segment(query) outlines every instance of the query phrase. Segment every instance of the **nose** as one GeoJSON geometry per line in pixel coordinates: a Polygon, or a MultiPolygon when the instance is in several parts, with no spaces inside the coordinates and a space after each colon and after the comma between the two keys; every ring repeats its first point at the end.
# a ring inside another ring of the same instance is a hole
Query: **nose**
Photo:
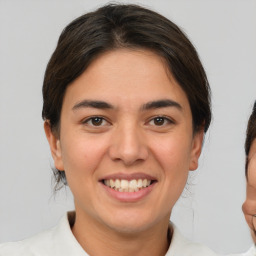
{"type": "Polygon", "coordinates": [[[141,162],[146,160],[149,154],[146,140],[139,128],[134,125],[123,125],[122,127],[118,127],[114,133],[112,138],[111,145],[109,149],[109,155],[113,161],[121,161],[124,165],[129,166],[134,164],[138,162],[141,162]]]}

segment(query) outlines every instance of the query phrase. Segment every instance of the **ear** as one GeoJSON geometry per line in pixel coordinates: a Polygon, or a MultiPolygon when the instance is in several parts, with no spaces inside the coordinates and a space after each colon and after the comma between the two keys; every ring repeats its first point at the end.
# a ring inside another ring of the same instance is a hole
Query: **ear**
{"type": "Polygon", "coordinates": [[[204,131],[202,128],[201,130],[195,133],[193,138],[191,150],[191,154],[190,161],[189,170],[193,171],[197,169],[198,167],[198,162],[201,152],[203,143],[204,135],[204,131]]]}
{"type": "Polygon", "coordinates": [[[64,168],[62,158],[61,149],[60,140],[54,132],[52,131],[50,123],[47,119],[44,123],[44,128],[45,132],[50,148],[53,159],[55,164],[55,168],[61,171],[65,169],[64,168]]]}

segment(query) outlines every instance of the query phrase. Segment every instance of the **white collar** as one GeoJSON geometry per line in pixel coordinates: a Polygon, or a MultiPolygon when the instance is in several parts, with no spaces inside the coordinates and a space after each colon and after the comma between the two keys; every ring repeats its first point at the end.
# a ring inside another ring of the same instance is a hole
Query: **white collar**
{"type": "MultiPolygon", "coordinates": [[[[0,255],[19,256],[51,255],[58,256],[89,256],[83,249],[74,236],[72,232],[71,228],[74,223],[75,219],[75,212],[69,212],[61,219],[58,225],[51,229],[41,233],[37,235],[27,239],[19,242],[13,242],[0,245],[0,255]]],[[[171,227],[173,231],[171,243],[169,248],[165,256],[218,256],[208,248],[200,244],[190,242],[183,237],[174,224],[170,223],[170,227],[171,227]]],[[[256,256],[256,251],[255,246],[253,246],[248,252],[239,256],[256,256]]],[[[238,256],[239,254],[235,254],[238,256]]]]}
{"type": "MultiPolygon", "coordinates": [[[[86,256],[88,255],[86,253],[81,246],[75,238],[71,230],[72,225],[74,224],[75,218],[75,212],[69,212],[62,218],[59,224],[56,228],[56,235],[57,235],[56,239],[64,245],[63,249],[61,256],[69,255],[86,256]]],[[[188,240],[183,237],[177,228],[173,223],[170,223],[170,227],[173,230],[171,243],[169,248],[165,256],[185,256],[192,255],[217,256],[207,248],[201,245],[189,242],[188,240]],[[208,254],[201,254],[200,251],[201,251],[208,254]]]]}

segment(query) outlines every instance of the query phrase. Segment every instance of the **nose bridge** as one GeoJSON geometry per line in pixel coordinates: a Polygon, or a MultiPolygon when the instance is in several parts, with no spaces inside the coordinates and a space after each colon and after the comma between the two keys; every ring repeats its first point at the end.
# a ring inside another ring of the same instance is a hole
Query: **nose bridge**
{"type": "Polygon", "coordinates": [[[117,126],[113,135],[112,141],[110,149],[110,154],[112,159],[122,161],[126,165],[130,165],[137,161],[145,160],[148,156],[148,152],[146,142],[144,138],[143,133],[137,122],[129,120],[126,120],[117,126]]]}

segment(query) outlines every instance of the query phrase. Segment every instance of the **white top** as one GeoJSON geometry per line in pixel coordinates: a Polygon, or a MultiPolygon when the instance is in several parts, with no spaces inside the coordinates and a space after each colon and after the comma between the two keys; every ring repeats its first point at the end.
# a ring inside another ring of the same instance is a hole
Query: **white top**
{"type": "MultiPolygon", "coordinates": [[[[0,245],[0,256],[89,256],[83,249],[73,235],[70,226],[74,221],[75,216],[74,212],[70,212],[65,216],[61,219],[58,225],[46,231],[25,240],[17,242],[13,242],[5,243],[0,245]]],[[[165,256],[219,256],[203,245],[195,243],[190,242],[183,237],[173,224],[173,234],[171,244],[165,256]]],[[[233,256],[256,256],[256,249],[254,245],[249,251],[243,254],[233,254],[233,256]]]]}

